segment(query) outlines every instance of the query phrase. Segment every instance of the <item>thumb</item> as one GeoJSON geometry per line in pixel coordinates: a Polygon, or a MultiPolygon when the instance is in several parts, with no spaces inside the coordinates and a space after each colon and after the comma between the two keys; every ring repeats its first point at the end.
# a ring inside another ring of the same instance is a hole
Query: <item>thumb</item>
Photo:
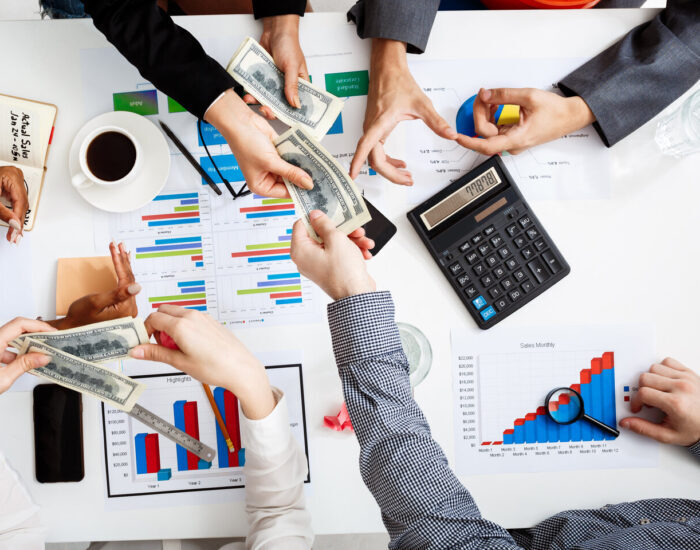
{"type": "Polygon", "coordinates": [[[179,370],[183,370],[178,365],[183,364],[185,357],[182,351],[177,350],[173,350],[157,344],[144,344],[132,348],[129,352],[129,356],[135,359],[152,361],[170,364],[179,370]]]}
{"type": "Polygon", "coordinates": [[[292,260],[300,269],[311,261],[311,257],[321,250],[321,245],[312,238],[306,228],[302,220],[298,219],[293,226],[290,255],[292,260]]]}
{"type": "Polygon", "coordinates": [[[500,105],[504,104],[529,105],[532,99],[532,90],[528,88],[496,88],[494,89],[482,89],[479,93],[479,97],[484,103],[500,105]]]}
{"type": "Polygon", "coordinates": [[[661,424],[659,424],[637,417],[628,417],[620,420],[620,426],[634,432],[663,443],[674,443],[676,434],[675,431],[661,424]]]}
{"type": "Polygon", "coordinates": [[[457,131],[451,127],[445,119],[439,115],[430,102],[427,102],[423,107],[423,112],[421,113],[421,117],[429,128],[436,134],[441,137],[452,140],[456,139],[458,135],[457,131]]]}
{"type": "Polygon", "coordinates": [[[290,105],[298,109],[302,107],[300,101],[298,94],[298,78],[295,71],[290,68],[284,71],[285,79],[285,95],[287,100],[290,105]]]}
{"type": "Polygon", "coordinates": [[[275,162],[271,168],[270,171],[280,176],[286,180],[301,188],[309,190],[313,188],[313,181],[310,175],[302,169],[287,162],[280,157],[275,162]]]}
{"type": "Polygon", "coordinates": [[[323,242],[327,244],[329,240],[333,237],[337,230],[331,219],[326,214],[319,210],[314,210],[310,212],[309,217],[311,225],[323,242]]]}
{"type": "Polygon", "coordinates": [[[0,373],[4,373],[5,377],[4,383],[9,387],[23,374],[33,369],[45,366],[51,361],[52,357],[43,353],[31,352],[18,357],[4,368],[0,373]]]}
{"type": "Polygon", "coordinates": [[[111,291],[99,293],[94,296],[93,303],[97,310],[101,310],[107,307],[115,305],[125,301],[138,294],[142,288],[140,284],[136,283],[132,283],[130,284],[121,286],[111,291]]]}

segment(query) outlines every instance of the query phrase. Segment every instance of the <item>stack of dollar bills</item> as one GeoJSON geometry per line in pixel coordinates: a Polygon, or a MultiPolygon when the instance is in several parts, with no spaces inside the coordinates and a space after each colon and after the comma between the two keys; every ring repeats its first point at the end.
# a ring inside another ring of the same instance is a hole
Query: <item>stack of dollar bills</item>
{"type": "Polygon", "coordinates": [[[287,189],[311,236],[320,242],[321,240],[310,225],[309,214],[312,210],[321,210],[329,216],[339,230],[347,235],[372,219],[360,192],[348,174],[336,160],[319,142],[326,134],[342,110],[343,104],[341,99],[300,78],[298,82],[298,92],[301,108],[296,108],[288,103],[284,93],[284,75],[276,66],[271,56],[256,40],[247,37],[230,60],[227,70],[239,84],[261,104],[267,106],[279,120],[291,127],[276,139],[275,145],[281,157],[286,161],[301,168],[311,176],[314,186],[311,190],[301,189],[285,179],[287,189]]]}

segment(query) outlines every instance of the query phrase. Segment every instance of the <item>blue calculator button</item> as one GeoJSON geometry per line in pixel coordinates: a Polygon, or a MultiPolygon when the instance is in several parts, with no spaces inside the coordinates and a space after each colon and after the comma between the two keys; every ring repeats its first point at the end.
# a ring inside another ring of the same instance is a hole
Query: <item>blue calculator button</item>
{"type": "Polygon", "coordinates": [[[489,306],[489,307],[480,312],[480,314],[482,317],[484,321],[488,321],[491,318],[496,315],[496,312],[492,306],[489,306]]]}
{"type": "Polygon", "coordinates": [[[476,309],[479,310],[484,307],[487,303],[483,296],[479,296],[473,300],[472,301],[473,304],[476,309]]]}

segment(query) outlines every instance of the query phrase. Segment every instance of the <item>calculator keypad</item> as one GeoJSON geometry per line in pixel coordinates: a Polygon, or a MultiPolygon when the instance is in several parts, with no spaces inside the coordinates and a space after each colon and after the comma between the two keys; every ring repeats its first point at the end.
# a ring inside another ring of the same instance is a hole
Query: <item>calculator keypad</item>
{"type": "Polygon", "coordinates": [[[445,253],[444,257],[453,256],[457,261],[445,261],[445,268],[468,301],[473,312],[484,323],[501,314],[518,308],[528,295],[534,292],[556,274],[564,269],[565,263],[545,234],[541,231],[535,218],[522,209],[510,215],[503,225],[492,224],[471,235],[466,235],[464,240],[445,253]]]}

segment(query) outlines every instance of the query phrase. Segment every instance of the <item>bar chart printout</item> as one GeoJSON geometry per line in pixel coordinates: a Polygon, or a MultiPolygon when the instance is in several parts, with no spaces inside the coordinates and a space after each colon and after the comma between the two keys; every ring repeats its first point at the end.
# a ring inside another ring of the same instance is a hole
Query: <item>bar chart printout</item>
{"type": "MultiPolygon", "coordinates": [[[[624,431],[617,439],[582,419],[567,425],[555,423],[545,412],[546,395],[555,388],[570,388],[581,394],[586,414],[616,428],[618,419],[630,414],[625,388],[635,383],[644,366],[653,363],[652,331],[649,327],[634,325],[609,327],[554,327],[502,331],[496,335],[486,334],[475,340],[457,330],[452,331],[453,379],[457,471],[464,474],[609,468],[652,467],[657,462],[658,444],[624,431]]],[[[564,395],[555,402],[550,402],[550,408],[569,410],[568,396],[564,395]]]]}
{"type": "MultiPolygon", "coordinates": [[[[504,430],[502,440],[482,441],[481,446],[559,442],[597,441],[616,439],[611,435],[606,433],[582,419],[567,425],[555,423],[547,414],[544,406],[538,406],[536,411],[525,414],[522,418],[515,419],[512,427],[504,430]]],[[[604,352],[602,356],[591,359],[591,367],[580,372],[580,381],[569,386],[581,395],[587,414],[612,427],[616,427],[616,415],[614,369],[614,352],[604,352]]],[[[549,407],[566,410],[570,406],[568,396],[562,394],[557,403],[551,403],[549,407]]]]}
{"type": "MultiPolygon", "coordinates": [[[[187,375],[172,371],[168,374],[157,374],[134,377],[146,384],[147,388],[140,400],[140,404],[193,437],[216,449],[216,455],[211,462],[205,461],[158,433],[153,433],[144,425],[121,411],[104,406],[103,413],[108,496],[112,498],[139,497],[139,503],[151,498],[161,499],[153,502],[164,502],[161,497],[182,498],[184,503],[192,503],[180,493],[208,491],[220,495],[214,500],[222,500],[220,489],[232,489],[224,499],[240,498],[240,491],[244,486],[245,449],[242,445],[239,405],[235,395],[222,387],[212,387],[214,397],[234,447],[233,452],[229,450],[201,384],[187,375]]],[[[300,361],[267,366],[271,383],[283,390],[287,397],[290,425],[293,435],[302,448],[307,449],[301,368],[300,361]]],[[[261,360],[270,355],[275,359],[300,359],[300,353],[262,354],[261,360]]]]}

